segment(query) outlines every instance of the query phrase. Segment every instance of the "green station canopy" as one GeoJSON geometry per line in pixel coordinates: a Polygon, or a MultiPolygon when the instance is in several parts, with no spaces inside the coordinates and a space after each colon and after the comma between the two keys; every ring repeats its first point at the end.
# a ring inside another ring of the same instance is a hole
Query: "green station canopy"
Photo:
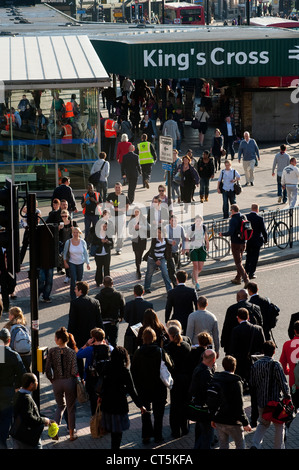
{"type": "Polygon", "coordinates": [[[276,76],[299,76],[299,31],[276,28],[244,26],[224,27],[203,27],[151,29],[135,30],[105,38],[92,36],[91,41],[107,72],[119,74],[137,79],[214,77],[221,78],[229,77],[276,76]]]}

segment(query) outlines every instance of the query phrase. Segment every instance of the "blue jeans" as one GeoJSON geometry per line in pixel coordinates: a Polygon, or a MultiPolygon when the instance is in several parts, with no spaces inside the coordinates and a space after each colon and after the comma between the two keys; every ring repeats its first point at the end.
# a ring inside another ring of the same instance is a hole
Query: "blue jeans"
{"type": "MultiPolygon", "coordinates": [[[[146,290],[150,289],[152,278],[157,266],[155,260],[149,257],[147,263],[147,269],[145,278],[144,289],[146,290]]],[[[167,268],[167,264],[165,258],[161,258],[163,259],[160,259],[160,265],[159,267],[162,274],[162,277],[166,287],[167,293],[172,287],[167,268]]]]}
{"type": "Polygon", "coordinates": [[[229,218],[229,201],[231,205],[236,203],[236,197],[235,192],[230,190],[231,191],[223,191],[222,195],[223,197],[223,216],[225,219],[229,218]]]}
{"type": "Polygon", "coordinates": [[[277,196],[283,198],[283,203],[286,203],[287,199],[287,194],[286,187],[283,191],[282,189],[281,180],[281,176],[277,175],[277,196]]]}
{"type": "Polygon", "coordinates": [[[95,228],[96,225],[99,219],[99,215],[95,214],[93,214],[85,213],[84,217],[85,235],[85,240],[89,246],[88,239],[88,237],[91,225],[95,228]]]}
{"type": "Polygon", "coordinates": [[[44,300],[49,300],[52,289],[53,283],[53,268],[47,269],[43,269],[41,268],[39,272],[38,284],[39,296],[42,294],[44,300]]]}
{"type": "Polygon", "coordinates": [[[194,449],[211,449],[211,445],[213,441],[214,437],[214,430],[211,426],[210,422],[202,422],[198,421],[196,422],[195,431],[195,442],[194,449]]]}
{"type": "Polygon", "coordinates": [[[180,197],[180,185],[178,184],[174,181],[172,181],[171,186],[172,184],[171,188],[172,194],[172,199],[175,199],[175,196],[176,194],[179,199],[180,197]]]}
{"type": "Polygon", "coordinates": [[[210,178],[208,177],[200,177],[200,197],[207,197],[209,194],[209,184],[210,178]]]}
{"type": "Polygon", "coordinates": [[[82,281],[83,279],[84,268],[84,264],[81,264],[77,265],[70,262],[69,262],[70,282],[70,295],[72,300],[76,298],[75,291],[74,293],[75,286],[77,281],[82,281]]]}

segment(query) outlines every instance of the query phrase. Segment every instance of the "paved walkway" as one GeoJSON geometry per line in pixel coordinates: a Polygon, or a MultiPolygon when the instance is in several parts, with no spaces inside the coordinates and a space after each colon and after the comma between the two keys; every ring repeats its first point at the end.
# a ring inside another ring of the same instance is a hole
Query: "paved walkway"
{"type": "MultiPolygon", "coordinates": [[[[130,429],[123,434],[121,449],[126,450],[149,449],[156,454],[163,451],[173,451],[179,453],[185,453],[193,448],[194,438],[194,423],[191,424],[189,434],[179,439],[172,439],[170,434],[169,421],[169,398],[164,419],[164,442],[155,447],[154,442],[144,447],[141,437],[141,422],[139,410],[130,402],[130,429]]],[[[263,146],[261,151],[262,157],[260,165],[256,170],[256,185],[252,188],[246,188],[238,199],[242,212],[248,212],[252,201],[257,200],[264,209],[277,207],[276,185],[271,176],[271,167],[273,159],[273,154],[277,152],[278,145],[272,144],[263,146]]],[[[94,439],[90,437],[89,423],[90,417],[89,404],[77,405],[77,429],[79,438],[71,443],[68,438],[65,424],[61,424],[59,441],[53,441],[48,438],[46,429],[43,434],[44,449],[110,449],[110,436],[105,436],[100,439],[94,439]]],[[[126,241],[122,254],[118,256],[113,253],[111,265],[115,287],[126,294],[131,293],[136,282],[134,263],[130,241],[126,241]]],[[[276,248],[262,250],[259,265],[267,264],[297,257],[299,248],[297,243],[293,248],[282,251],[276,248]]],[[[159,182],[164,179],[161,169],[161,162],[157,162],[153,170],[152,181],[150,190],[144,190],[138,186],[136,193],[136,202],[147,204],[156,193],[159,182]]],[[[18,277],[18,282],[16,290],[17,298],[12,304],[29,303],[30,287],[28,276],[28,264],[26,260],[18,277]]],[[[69,303],[69,285],[64,284],[64,276],[54,275],[53,294],[53,306],[69,303]]],[[[208,203],[203,205],[205,220],[221,217],[221,200],[215,189],[215,180],[211,184],[211,196],[208,203]]],[[[52,418],[55,408],[51,384],[42,378],[41,410],[46,415],[52,418]]],[[[229,256],[219,263],[208,259],[205,265],[202,276],[217,272],[226,272],[234,269],[233,259],[229,256]]],[[[286,447],[290,449],[298,449],[299,422],[297,417],[291,425],[286,443],[286,447]]],[[[194,154],[198,157],[202,151],[197,147],[198,141],[197,135],[189,129],[182,147],[184,151],[190,147],[194,149],[194,154]]],[[[158,301],[163,296],[164,290],[162,282],[154,277],[153,283],[154,291],[150,297],[158,301]]],[[[91,295],[97,291],[94,279],[94,260],[91,261],[92,270],[85,273],[85,279],[89,282],[91,295]]],[[[110,190],[119,177],[119,170],[116,162],[112,162],[112,171],[109,183],[110,190]]],[[[272,448],[273,436],[273,427],[272,425],[263,443],[263,448],[268,449],[272,448]]],[[[43,216],[49,212],[49,200],[38,200],[43,216]]],[[[246,445],[250,447],[253,432],[246,434],[246,445]]],[[[250,401],[245,397],[246,411],[250,417],[250,401]]],[[[211,129],[207,136],[206,146],[208,149],[212,133],[211,129]]],[[[83,228],[83,218],[79,214],[76,219],[83,228]]],[[[77,193],[79,208],[80,194],[77,193]]],[[[200,210],[199,201],[195,207],[200,210]]],[[[145,264],[141,269],[145,270],[145,264]]],[[[48,307],[44,305],[43,310],[48,307]]]]}

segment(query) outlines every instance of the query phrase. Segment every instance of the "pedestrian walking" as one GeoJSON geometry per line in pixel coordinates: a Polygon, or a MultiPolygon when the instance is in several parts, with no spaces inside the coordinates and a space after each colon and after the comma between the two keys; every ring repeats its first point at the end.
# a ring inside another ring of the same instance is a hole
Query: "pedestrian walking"
{"type": "Polygon", "coordinates": [[[245,186],[251,185],[252,187],[254,184],[254,169],[260,159],[259,149],[255,140],[250,138],[250,134],[247,130],[244,134],[244,140],[241,141],[238,151],[238,158],[239,164],[243,156],[243,167],[245,175],[245,179],[246,181],[245,186]]]}
{"type": "Polygon", "coordinates": [[[297,161],[295,157],[290,158],[290,164],[283,169],[281,180],[282,189],[286,189],[289,202],[289,208],[295,208],[297,201],[298,188],[299,178],[299,168],[295,165],[297,165],[297,161]]]}
{"type": "Polygon", "coordinates": [[[202,157],[198,161],[197,165],[197,169],[200,179],[199,184],[200,182],[200,202],[208,201],[209,193],[209,188],[210,180],[214,179],[215,170],[215,166],[214,159],[207,150],[203,152],[202,157]]]}
{"type": "Polygon", "coordinates": [[[240,175],[237,170],[233,169],[230,161],[225,159],[225,169],[221,170],[220,174],[218,178],[217,186],[217,190],[218,194],[222,194],[223,204],[222,211],[223,209],[223,218],[228,220],[229,216],[229,203],[231,205],[236,204],[236,194],[234,190],[234,184],[236,181],[240,181],[240,175]]]}
{"type": "Polygon", "coordinates": [[[290,164],[290,158],[289,154],[285,153],[287,148],[285,144],[280,145],[280,151],[276,154],[273,161],[272,170],[272,176],[275,176],[275,170],[277,167],[276,175],[277,185],[277,189],[278,203],[286,203],[287,201],[287,194],[286,187],[283,191],[282,189],[281,180],[283,169],[290,164]]]}
{"type": "Polygon", "coordinates": [[[75,299],[76,296],[74,291],[76,282],[83,280],[84,270],[84,265],[86,262],[87,270],[90,270],[89,257],[87,250],[87,245],[85,241],[81,238],[82,232],[79,227],[72,227],[72,238],[66,241],[65,243],[63,255],[64,259],[64,263],[65,269],[69,269],[70,275],[70,293],[71,299],[75,299]]]}

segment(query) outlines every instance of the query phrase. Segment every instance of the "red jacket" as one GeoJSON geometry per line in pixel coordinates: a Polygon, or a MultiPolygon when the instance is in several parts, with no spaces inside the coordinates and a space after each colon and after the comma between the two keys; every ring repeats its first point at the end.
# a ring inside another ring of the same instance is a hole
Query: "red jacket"
{"type": "Polygon", "coordinates": [[[284,343],[280,359],[280,362],[286,375],[289,375],[289,383],[290,389],[294,383],[294,370],[295,366],[299,359],[299,336],[295,336],[293,339],[289,340],[284,343]]]}
{"type": "Polygon", "coordinates": [[[119,163],[121,164],[123,159],[123,156],[128,153],[129,153],[129,149],[132,144],[130,143],[132,142],[119,142],[117,148],[116,158],[119,163]]]}

